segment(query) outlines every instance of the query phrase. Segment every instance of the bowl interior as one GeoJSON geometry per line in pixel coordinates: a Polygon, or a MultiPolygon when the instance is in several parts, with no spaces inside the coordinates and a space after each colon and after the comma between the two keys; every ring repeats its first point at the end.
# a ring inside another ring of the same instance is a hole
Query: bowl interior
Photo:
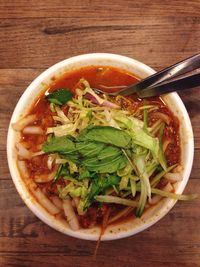
{"type": "MultiPolygon", "coordinates": [[[[99,53],[97,54],[88,54],[75,57],[65,60],[53,66],[44,72],[34,80],[26,90],[20,99],[13,113],[8,131],[7,146],[7,154],[9,166],[12,178],[20,195],[26,204],[33,212],[37,216],[48,225],[61,232],[77,238],[92,240],[97,240],[99,236],[99,228],[95,227],[91,229],[83,229],[75,232],[49,214],[34,198],[30,193],[27,187],[19,173],[16,163],[16,153],[14,148],[16,141],[19,137],[16,132],[14,132],[10,124],[17,121],[26,114],[31,106],[40,94],[50,84],[53,77],[59,77],[65,72],[85,66],[111,66],[126,70],[141,78],[144,78],[156,72],[155,71],[141,62],[122,56],[111,54],[105,54],[99,53]]],[[[184,167],[182,173],[184,179],[176,184],[176,190],[178,193],[182,193],[188,180],[191,170],[193,159],[194,148],[193,139],[193,134],[190,120],[184,105],[179,96],[174,92],[163,97],[168,106],[179,119],[180,123],[181,147],[182,151],[181,158],[181,163],[184,167]]],[[[122,224],[118,224],[109,226],[102,238],[102,240],[111,240],[133,235],[149,227],[160,219],[172,208],[176,201],[169,199],[164,199],[147,211],[142,218],[127,221],[122,224]]]]}

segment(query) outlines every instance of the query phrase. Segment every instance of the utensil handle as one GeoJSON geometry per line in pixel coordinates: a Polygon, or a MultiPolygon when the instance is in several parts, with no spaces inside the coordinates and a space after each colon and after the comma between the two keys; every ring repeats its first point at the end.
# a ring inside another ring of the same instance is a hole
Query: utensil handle
{"type": "Polygon", "coordinates": [[[164,84],[153,86],[137,92],[138,96],[142,98],[154,96],[158,96],[163,94],[168,93],[175,91],[180,91],[200,86],[200,73],[198,73],[181,79],[175,80],[171,82],[166,82],[168,83],[164,84]]]}
{"type": "Polygon", "coordinates": [[[190,72],[198,68],[200,68],[200,54],[197,54],[177,63],[166,68],[148,77],[141,81],[136,84],[129,86],[119,91],[118,93],[125,96],[129,95],[144,89],[151,86],[154,86],[162,82],[167,81],[172,78],[174,78],[180,75],[182,75],[188,72],[190,72]]]}

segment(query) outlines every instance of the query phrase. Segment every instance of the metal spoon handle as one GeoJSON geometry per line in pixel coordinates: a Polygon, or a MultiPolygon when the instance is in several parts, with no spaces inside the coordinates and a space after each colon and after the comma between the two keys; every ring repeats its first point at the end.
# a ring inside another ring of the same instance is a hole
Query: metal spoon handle
{"type": "Polygon", "coordinates": [[[127,87],[119,91],[118,90],[118,94],[125,95],[123,96],[129,95],[144,89],[151,86],[154,86],[164,81],[168,81],[169,79],[177,77],[184,74],[188,72],[190,72],[198,68],[200,68],[200,54],[198,54],[193,56],[168,67],[150,76],[138,83],[127,87]]]}
{"type": "Polygon", "coordinates": [[[167,93],[175,91],[179,91],[183,90],[200,86],[200,73],[199,73],[187,77],[169,82],[156,85],[156,86],[149,87],[147,88],[137,92],[137,93],[140,98],[144,98],[148,97],[157,96],[167,93]]]}

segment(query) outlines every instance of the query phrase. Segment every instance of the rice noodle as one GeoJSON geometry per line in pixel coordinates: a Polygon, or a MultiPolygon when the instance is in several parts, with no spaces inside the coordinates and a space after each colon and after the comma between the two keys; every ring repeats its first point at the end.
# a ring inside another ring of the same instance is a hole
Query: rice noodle
{"type": "Polygon", "coordinates": [[[17,153],[21,158],[26,159],[30,159],[32,156],[32,152],[31,152],[27,149],[20,143],[16,143],[17,153]]]}
{"type": "Polygon", "coordinates": [[[77,208],[79,204],[80,200],[80,198],[78,197],[74,197],[73,200],[75,204],[76,209],[77,208]]]}
{"type": "Polygon", "coordinates": [[[67,223],[66,219],[63,218],[63,214],[61,213],[57,214],[56,213],[55,217],[58,221],[62,223],[62,224],[67,230],[69,228],[69,224],[67,223]]]}
{"type": "Polygon", "coordinates": [[[51,170],[53,166],[53,163],[56,159],[56,154],[53,154],[48,156],[47,165],[48,169],[51,170]]]}
{"type": "Polygon", "coordinates": [[[174,173],[181,173],[183,171],[183,167],[179,164],[179,165],[175,167],[172,171],[174,173]]]}
{"type": "Polygon", "coordinates": [[[40,151],[32,153],[32,157],[39,156],[45,154],[45,152],[43,151],[40,151]]]}
{"type": "Polygon", "coordinates": [[[16,143],[17,153],[22,159],[29,159],[29,160],[33,157],[39,156],[45,154],[45,153],[46,152],[42,151],[33,152],[28,149],[23,145],[25,144],[20,143],[16,143]]]}
{"type": "Polygon", "coordinates": [[[22,177],[27,178],[28,178],[29,174],[29,172],[26,165],[25,161],[19,160],[18,163],[18,167],[20,172],[22,176],[22,177]]]}
{"type": "Polygon", "coordinates": [[[36,190],[37,186],[35,182],[30,178],[28,169],[26,165],[26,162],[21,160],[20,159],[17,163],[19,171],[22,177],[25,178],[25,182],[30,190],[32,192],[36,190]]]}
{"type": "Polygon", "coordinates": [[[36,114],[32,114],[30,115],[29,115],[21,119],[15,123],[12,124],[13,129],[17,131],[21,131],[23,128],[29,124],[34,122],[37,118],[36,114]]]}
{"type": "Polygon", "coordinates": [[[34,176],[34,181],[37,183],[44,183],[52,181],[54,178],[56,173],[55,171],[49,174],[45,174],[37,175],[34,176]]]}
{"type": "Polygon", "coordinates": [[[62,200],[61,200],[56,196],[52,196],[50,197],[53,203],[58,209],[63,210],[63,204],[62,200]]]}
{"type": "MultiPolygon", "coordinates": [[[[163,197],[159,195],[155,195],[150,199],[148,200],[149,204],[154,205],[158,203],[163,197]]],[[[172,185],[169,183],[167,183],[167,184],[162,190],[167,192],[171,192],[173,189],[172,185]]]]}
{"type": "Polygon", "coordinates": [[[80,228],[79,225],[79,223],[76,215],[72,206],[71,200],[69,199],[65,199],[67,200],[63,200],[63,204],[64,212],[67,218],[67,220],[72,230],[76,231],[77,230],[80,228]]]}
{"type": "MultiPolygon", "coordinates": [[[[20,144],[24,146],[25,148],[29,150],[31,147],[30,143],[26,142],[22,140],[20,140],[20,144]]],[[[40,150],[39,148],[38,150],[40,150]]]]}
{"type": "Polygon", "coordinates": [[[48,199],[40,189],[41,188],[37,188],[35,189],[31,188],[31,190],[32,194],[36,197],[38,201],[43,207],[47,209],[47,211],[53,215],[54,215],[60,212],[60,210],[48,199]]]}
{"type": "Polygon", "coordinates": [[[74,209],[76,206],[74,199],[71,200],[72,206],[74,209]]]}
{"type": "Polygon", "coordinates": [[[42,135],[43,133],[43,131],[41,127],[37,126],[28,126],[24,128],[23,131],[24,134],[33,134],[42,135]]]}

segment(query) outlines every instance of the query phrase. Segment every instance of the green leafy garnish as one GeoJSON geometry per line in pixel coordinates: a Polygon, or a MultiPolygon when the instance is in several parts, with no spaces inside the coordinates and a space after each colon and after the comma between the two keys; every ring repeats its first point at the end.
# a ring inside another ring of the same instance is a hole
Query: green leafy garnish
{"type": "Polygon", "coordinates": [[[112,186],[114,186],[118,184],[120,180],[121,179],[117,176],[111,175],[110,176],[103,178],[97,176],[93,179],[90,187],[88,196],[85,203],[85,208],[89,207],[93,201],[95,197],[96,196],[101,192],[103,192],[108,188],[112,186]]]}
{"type": "Polygon", "coordinates": [[[49,140],[43,144],[42,149],[44,152],[49,153],[59,153],[70,154],[76,152],[76,149],[74,140],[68,136],[62,136],[60,137],[53,137],[49,140]]]}
{"type": "Polygon", "coordinates": [[[59,89],[47,95],[46,98],[49,102],[59,105],[63,105],[67,103],[68,101],[72,99],[72,95],[71,91],[70,91],[67,89],[59,89]]]}
{"type": "Polygon", "coordinates": [[[89,171],[103,173],[113,173],[120,169],[124,168],[127,164],[127,160],[120,146],[129,146],[131,139],[129,135],[123,131],[111,127],[101,126],[96,127],[88,127],[83,131],[80,134],[76,139],[70,136],[55,137],[44,143],[42,149],[47,153],[60,153],[61,157],[68,159],[77,164],[84,167],[89,171]]]}
{"type": "Polygon", "coordinates": [[[127,148],[131,146],[131,139],[130,135],[123,131],[110,126],[90,126],[84,129],[77,139],[80,141],[91,141],[100,142],[123,148],[127,148]]]}
{"type": "Polygon", "coordinates": [[[59,180],[59,178],[64,176],[69,175],[69,171],[65,165],[61,164],[58,169],[54,178],[53,182],[57,182],[55,181],[59,180]]]}

